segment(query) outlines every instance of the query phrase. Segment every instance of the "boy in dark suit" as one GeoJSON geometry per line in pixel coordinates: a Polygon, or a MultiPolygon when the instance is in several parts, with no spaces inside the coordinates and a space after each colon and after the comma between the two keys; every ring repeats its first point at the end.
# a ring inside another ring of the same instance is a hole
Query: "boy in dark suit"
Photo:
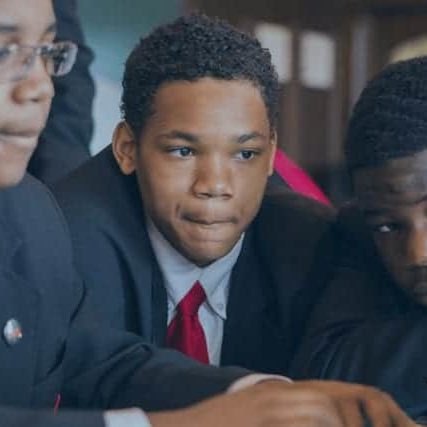
{"type": "Polygon", "coordinates": [[[418,58],[389,66],[368,84],[355,107],[349,126],[346,144],[347,163],[353,179],[356,200],[341,211],[338,221],[339,227],[348,236],[341,268],[359,270],[345,287],[333,280],[311,319],[309,331],[296,361],[296,369],[299,375],[306,377],[338,378],[379,386],[393,395],[411,415],[419,416],[427,413],[426,356],[425,345],[427,338],[427,87],[427,58],[418,58]]]}
{"type": "Polygon", "coordinates": [[[199,365],[173,351],[159,351],[142,343],[138,337],[99,326],[89,315],[80,284],[74,273],[71,251],[62,216],[48,191],[34,179],[24,175],[27,164],[46,119],[53,94],[51,76],[66,73],[72,67],[75,51],[73,44],[54,44],[55,22],[50,0],[32,0],[24,3],[13,0],[1,0],[0,5],[0,97],[1,101],[0,128],[0,321],[2,328],[0,347],[0,426],[60,427],[175,426],[211,426],[322,425],[342,426],[359,425],[352,412],[362,416],[359,404],[378,427],[385,421],[408,427],[411,423],[391,400],[374,390],[340,384],[327,384],[316,382],[293,384],[271,379],[261,384],[176,411],[143,413],[140,409],[102,412],[107,409],[128,406],[141,406],[148,410],[171,409],[182,407],[226,390],[233,391],[255,381],[245,370],[234,368],[221,369],[199,365]],[[85,408],[86,412],[66,411],[64,407],[85,408]],[[365,398],[366,391],[373,398],[373,402],[365,398]]]}
{"type": "Polygon", "coordinates": [[[222,365],[235,364],[267,373],[286,373],[309,311],[330,271],[335,241],[331,228],[334,213],[331,209],[293,193],[273,186],[264,194],[268,178],[271,174],[276,143],[279,85],[269,52],[261,47],[259,42],[222,21],[195,14],[160,27],[136,46],[126,64],[122,107],[124,119],[117,127],[111,145],[53,189],[70,224],[78,268],[88,288],[88,299],[107,324],[140,334],[147,341],[178,349],[201,362],[222,365]],[[183,325],[183,307],[188,301],[199,301],[192,324],[183,325]]]}

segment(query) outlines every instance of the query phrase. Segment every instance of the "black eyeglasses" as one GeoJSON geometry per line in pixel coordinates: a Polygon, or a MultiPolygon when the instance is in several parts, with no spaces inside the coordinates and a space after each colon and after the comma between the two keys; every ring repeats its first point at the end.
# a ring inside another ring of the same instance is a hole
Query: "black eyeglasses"
{"type": "Polygon", "coordinates": [[[67,74],[72,68],[75,62],[78,49],[73,42],[63,42],[43,44],[36,46],[32,46],[15,44],[11,44],[0,48],[0,82],[18,81],[26,78],[37,57],[40,56],[44,63],[47,73],[51,76],[61,76],[67,74]]]}

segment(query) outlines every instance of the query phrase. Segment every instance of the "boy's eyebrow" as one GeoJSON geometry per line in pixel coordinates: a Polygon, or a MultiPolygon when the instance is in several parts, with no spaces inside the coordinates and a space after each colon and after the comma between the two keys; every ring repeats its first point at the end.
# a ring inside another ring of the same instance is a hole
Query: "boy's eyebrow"
{"type": "Polygon", "coordinates": [[[0,23],[0,34],[5,34],[14,33],[19,31],[19,26],[12,24],[0,23]]]}
{"type": "Polygon", "coordinates": [[[53,22],[49,25],[45,31],[45,34],[52,33],[56,33],[57,31],[57,24],[56,22],[57,21],[53,22]]]}
{"type": "Polygon", "coordinates": [[[170,139],[172,140],[176,139],[180,139],[191,143],[195,143],[199,142],[199,138],[194,134],[182,131],[174,130],[160,135],[160,138],[170,139]]]}
{"type": "Polygon", "coordinates": [[[393,209],[379,208],[364,208],[363,211],[365,216],[380,216],[385,215],[391,212],[392,210],[393,209]]]}
{"type": "MultiPolygon", "coordinates": [[[[200,138],[195,134],[182,131],[175,130],[170,132],[160,135],[161,138],[172,139],[181,139],[191,143],[196,143],[200,142],[200,138]]],[[[265,135],[255,131],[256,132],[252,132],[245,134],[241,135],[235,138],[238,144],[242,144],[248,141],[255,139],[266,139],[265,135]]]]}
{"type": "MultiPolygon", "coordinates": [[[[22,30],[22,27],[16,24],[1,23],[0,21],[0,34],[7,34],[16,33],[22,30]]],[[[53,22],[49,24],[44,32],[44,35],[51,33],[56,33],[57,27],[57,26],[56,22],[53,22]]]]}
{"type": "Polygon", "coordinates": [[[237,143],[244,143],[251,140],[256,139],[266,139],[265,135],[255,131],[256,132],[251,132],[247,134],[244,134],[238,137],[237,139],[237,143]]]}
{"type": "Polygon", "coordinates": [[[421,203],[427,200],[427,194],[426,194],[421,197],[417,199],[410,203],[411,204],[416,204],[421,203]]]}
{"type": "MultiPolygon", "coordinates": [[[[361,203],[363,210],[365,215],[370,216],[377,216],[389,214],[393,212],[394,208],[390,207],[379,207],[374,206],[370,207],[368,203],[368,205],[364,205],[362,200],[359,199],[359,203],[361,203]]],[[[399,205],[413,206],[423,202],[427,201],[427,194],[426,194],[416,199],[405,202],[399,202],[399,205]]]]}

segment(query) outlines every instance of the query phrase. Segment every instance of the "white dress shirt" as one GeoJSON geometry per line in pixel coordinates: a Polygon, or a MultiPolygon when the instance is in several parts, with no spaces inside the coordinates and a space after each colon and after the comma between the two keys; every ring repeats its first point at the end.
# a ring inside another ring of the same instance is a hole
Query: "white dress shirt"
{"type": "Polygon", "coordinates": [[[206,294],[206,300],[199,309],[199,319],[205,334],[210,364],[219,365],[220,361],[224,327],[230,282],[231,273],[241,251],[243,239],[243,235],[228,254],[209,265],[201,268],[185,258],[166,240],[154,224],[151,219],[147,218],[147,230],[154,252],[162,274],[168,300],[168,326],[176,314],[177,305],[192,287],[195,282],[199,281],[206,294]]]}
{"type": "Polygon", "coordinates": [[[137,408],[127,408],[127,409],[107,411],[104,413],[104,417],[105,427],[152,427],[152,426],[147,417],[143,411],[137,408]]]}
{"type": "MultiPolygon", "coordinates": [[[[172,247],[159,231],[150,218],[147,218],[147,230],[156,258],[162,273],[168,300],[168,325],[175,316],[177,305],[188,292],[196,281],[199,281],[206,294],[206,300],[199,309],[199,319],[205,332],[210,364],[219,365],[221,352],[224,326],[230,282],[231,273],[241,251],[244,234],[227,255],[204,268],[200,268],[188,260],[172,247]]],[[[131,408],[123,410],[107,411],[104,415],[106,427],[151,427],[150,423],[144,412],[136,408],[131,408]]],[[[228,392],[232,393],[266,380],[273,380],[292,381],[285,377],[265,374],[251,374],[241,378],[230,385],[228,392]]]]}

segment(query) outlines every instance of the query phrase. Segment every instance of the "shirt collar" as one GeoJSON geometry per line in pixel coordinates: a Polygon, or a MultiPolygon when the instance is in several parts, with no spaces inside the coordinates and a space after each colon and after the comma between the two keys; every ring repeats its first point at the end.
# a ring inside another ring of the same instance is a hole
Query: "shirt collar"
{"type": "Polygon", "coordinates": [[[202,269],[180,254],[165,238],[154,224],[151,218],[147,217],[147,231],[158,263],[163,276],[166,290],[173,310],[191,288],[195,281],[199,281],[204,289],[207,297],[208,306],[219,316],[225,320],[226,318],[226,308],[228,296],[229,282],[230,275],[241,251],[244,236],[244,232],[238,241],[228,254],[202,269]]]}

